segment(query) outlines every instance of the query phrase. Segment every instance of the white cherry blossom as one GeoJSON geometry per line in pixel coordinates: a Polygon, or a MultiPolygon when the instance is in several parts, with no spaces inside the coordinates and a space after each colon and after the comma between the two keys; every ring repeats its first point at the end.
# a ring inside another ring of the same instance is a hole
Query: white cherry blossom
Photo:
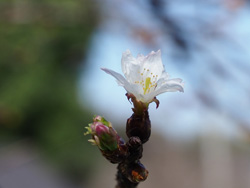
{"type": "Polygon", "coordinates": [[[146,56],[142,55],[143,54],[138,54],[137,58],[133,57],[130,51],[128,50],[123,53],[121,62],[122,68],[123,74],[124,72],[125,77],[118,73],[112,70],[106,68],[102,68],[102,70],[116,78],[119,85],[124,87],[128,94],[133,94],[137,100],[147,104],[153,101],[156,96],[162,93],[167,92],[171,92],[178,91],[182,92],[185,90],[183,89],[184,85],[182,79],[178,78],[170,79],[168,74],[165,70],[161,58],[161,51],[159,50],[156,52],[153,51],[146,56]]]}

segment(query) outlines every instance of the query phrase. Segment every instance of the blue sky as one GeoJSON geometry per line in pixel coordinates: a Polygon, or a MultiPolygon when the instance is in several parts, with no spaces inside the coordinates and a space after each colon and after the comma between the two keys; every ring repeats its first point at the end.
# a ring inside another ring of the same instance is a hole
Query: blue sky
{"type": "Polygon", "coordinates": [[[181,9],[176,8],[181,1],[177,1],[168,7],[168,14],[186,29],[184,36],[190,44],[200,48],[191,47],[188,58],[174,59],[178,51],[168,35],[164,33],[162,25],[150,12],[146,3],[133,4],[133,1],[122,2],[122,6],[114,1],[103,1],[103,19],[92,38],[87,60],[87,67],[84,71],[79,81],[80,99],[97,113],[104,116],[114,123],[125,124],[127,119],[132,113],[131,109],[132,105],[127,101],[124,88],[118,86],[114,78],[100,70],[101,67],[109,68],[121,73],[121,55],[126,49],[130,49],[134,56],[140,53],[147,54],[151,51],[161,49],[163,62],[166,70],[172,78],[182,78],[185,83],[185,93],[166,93],[159,96],[160,106],[156,111],[154,103],[150,105],[150,114],[152,125],[152,131],[161,132],[171,138],[191,139],[199,135],[204,130],[204,126],[217,127],[226,136],[234,137],[241,133],[238,124],[245,123],[249,125],[250,87],[248,83],[250,78],[250,49],[249,45],[250,41],[250,14],[247,8],[243,6],[236,11],[232,12],[221,5],[208,6],[201,3],[195,5],[186,3],[181,9]],[[109,10],[110,2],[116,10],[109,10]],[[153,37],[146,35],[149,30],[153,37]],[[203,29],[204,23],[209,30],[203,29]],[[146,36],[147,41],[142,40],[146,36]],[[127,14],[129,10],[131,14],[127,14]]]}

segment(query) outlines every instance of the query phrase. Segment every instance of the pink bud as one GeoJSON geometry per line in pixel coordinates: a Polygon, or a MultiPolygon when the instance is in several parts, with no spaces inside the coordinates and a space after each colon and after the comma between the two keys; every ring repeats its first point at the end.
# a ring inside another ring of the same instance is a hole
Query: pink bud
{"type": "Polygon", "coordinates": [[[117,133],[113,128],[110,122],[109,122],[102,117],[100,116],[96,116],[93,118],[94,122],[88,125],[90,126],[86,127],[87,131],[85,134],[91,134],[92,138],[89,142],[95,143],[102,152],[105,157],[111,161],[115,163],[124,159],[124,156],[127,155],[127,149],[123,147],[125,145],[123,140],[117,133]],[[115,153],[113,157],[113,152],[115,153]]]}
{"type": "Polygon", "coordinates": [[[96,124],[95,131],[97,136],[101,136],[102,134],[107,133],[105,134],[109,133],[109,128],[106,126],[102,124],[98,124],[97,126],[96,124]]]}

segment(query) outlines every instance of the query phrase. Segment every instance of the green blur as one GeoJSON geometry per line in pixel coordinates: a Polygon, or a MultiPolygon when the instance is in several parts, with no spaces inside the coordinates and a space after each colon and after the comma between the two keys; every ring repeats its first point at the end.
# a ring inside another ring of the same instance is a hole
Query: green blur
{"type": "Polygon", "coordinates": [[[70,0],[37,1],[33,0],[18,1],[2,0],[0,4],[1,9],[0,14],[0,145],[11,143],[21,139],[27,139],[44,153],[52,161],[60,168],[68,173],[76,179],[86,178],[93,164],[95,159],[91,153],[96,152],[87,142],[87,138],[83,136],[84,128],[92,118],[88,108],[81,106],[79,101],[77,83],[81,69],[84,69],[84,60],[86,51],[88,48],[90,38],[97,21],[97,16],[94,5],[87,0],[82,1],[70,0]]]}

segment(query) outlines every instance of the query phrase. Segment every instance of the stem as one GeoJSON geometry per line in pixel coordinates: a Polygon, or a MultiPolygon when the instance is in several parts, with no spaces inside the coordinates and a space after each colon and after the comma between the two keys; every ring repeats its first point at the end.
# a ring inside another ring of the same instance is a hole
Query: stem
{"type": "Polygon", "coordinates": [[[128,155],[126,159],[118,165],[117,170],[118,168],[117,177],[116,175],[117,183],[116,188],[136,188],[139,183],[139,182],[143,181],[147,178],[148,174],[148,172],[145,167],[141,164],[139,159],[142,157],[143,147],[142,148],[142,143],[139,137],[130,137],[128,143],[127,141],[126,145],[128,149],[128,155]]]}
{"type": "Polygon", "coordinates": [[[126,144],[128,150],[128,154],[126,159],[118,165],[117,180],[117,184],[116,188],[136,188],[140,181],[145,181],[148,175],[148,172],[142,163],[139,161],[142,156],[143,148],[142,144],[148,141],[151,133],[151,125],[148,113],[147,108],[143,103],[137,101],[136,98],[131,95],[127,95],[128,99],[131,98],[134,104],[133,113],[131,117],[127,120],[126,129],[126,133],[129,138],[129,140],[126,144]]]}

